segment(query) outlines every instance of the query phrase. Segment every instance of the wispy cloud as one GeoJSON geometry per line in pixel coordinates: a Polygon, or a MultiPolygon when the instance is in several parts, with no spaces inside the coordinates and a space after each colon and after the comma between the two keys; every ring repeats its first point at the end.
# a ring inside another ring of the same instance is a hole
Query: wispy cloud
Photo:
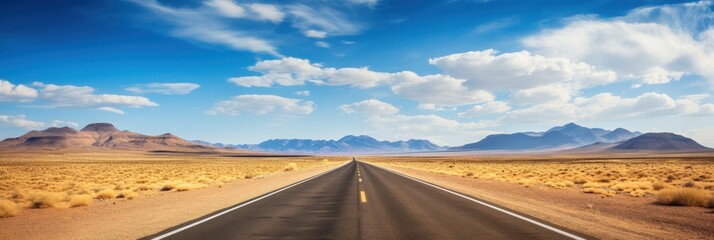
{"type": "Polygon", "coordinates": [[[287,98],[273,95],[239,95],[231,99],[217,102],[206,113],[210,115],[237,115],[241,113],[248,113],[261,115],[275,112],[283,114],[297,114],[302,115],[309,114],[314,110],[315,106],[312,101],[306,101],[298,99],[287,98]]]}
{"type": "Polygon", "coordinates": [[[477,33],[484,33],[502,29],[507,28],[519,22],[518,21],[518,20],[514,18],[503,18],[482,24],[476,27],[474,30],[477,33]]]}
{"type": "Polygon", "coordinates": [[[248,14],[245,8],[229,0],[213,0],[206,3],[210,8],[198,8],[194,9],[182,8],[175,8],[164,5],[155,0],[130,0],[133,2],[151,11],[158,18],[172,25],[173,29],[169,32],[173,35],[179,37],[211,44],[215,44],[238,50],[242,50],[260,53],[264,53],[276,56],[281,56],[277,51],[275,46],[268,41],[260,37],[250,33],[233,29],[220,17],[239,18],[244,18],[248,20],[267,20],[273,22],[277,22],[282,19],[282,13],[278,13],[277,7],[271,7],[264,5],[248,6],[256,13],[252,15],[248,14]]]}
{"type": "Polygon", "coordinates": [[[140,94],[145,93],[156,93],[170,95],[185,95],[197,89],[201,86],[194,83],[149,83],[147,84],[140,84],[129,87],[124,89],[131,92],[140,94]]]}

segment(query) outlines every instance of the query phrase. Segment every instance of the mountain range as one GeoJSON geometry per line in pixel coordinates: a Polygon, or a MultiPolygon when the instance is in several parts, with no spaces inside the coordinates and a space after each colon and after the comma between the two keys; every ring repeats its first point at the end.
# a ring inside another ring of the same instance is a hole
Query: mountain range
{"type": "Polygon", "coordinates": [[[490,135],[479,141],[450,149],[455,150],[532,150],[561,149],[577,147],[593,144],[598,142],[605,143],[612,143],[624,141],[642,135],[638,132],[632,132],[623,128],[619,128],[612,130],[606,130],[599,128],[589,128],[578,125],[574,123],[569,123],[565,125],[554,127],[544,132],[522,132],[510,134],[498,134],[490,135]]]}
{"type": "Polygon", "coordinates": [[[198,145],[187,141],[169,133],[156,136],[149,136],[124,130],[122,132],[109,123],[94,123],[88,125],[79,131],[73,128],[67,127],[51,127],[42,131],[34,130],[16,138],[10,138],[0,141],[0,149],[105,149],[150,150],[206,149],[206,146],[198,145]]]}
{"type": "Polygon", "coordinates": [[[273,139],[262,142],[258,144],[232,144],[210,143],[203,141],[193,141],[194,143],[207,145],[215,147],[222,147],[242,149],[256,151],[272,152],[291,153],[394,153],[407,152],[434,151],[443,150],[444,148],[432,143],[427,140],[419,140],[413,139],[405,141],[380,141],[369,136],[363,135],[357,136],[349,135],[337,140],[323,140],[301,139],[273,139]]]}

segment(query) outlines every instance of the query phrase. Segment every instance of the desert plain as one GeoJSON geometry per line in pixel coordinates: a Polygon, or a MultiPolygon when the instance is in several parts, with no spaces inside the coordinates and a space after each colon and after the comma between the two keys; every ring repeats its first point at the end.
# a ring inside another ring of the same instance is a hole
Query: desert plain
{"type": "MultiPolygon", "coordinates": [[[[143,237],[167,228],[193,220],[334,168],[350,160],[352,156],[246,156],[209,153],[167,153],[107,150],[70,152],[48,151],[3,153],[0,159],[0,239],[127,239],[143,237]]],[[[439,185],[557,225],[568,227],[598,238],[613,239],[709,239],[714,233],[714,157],[709,154],[656,154],[639,153],[633,154],[579,155],[478,155],[432,156],[357,156],[358,160],[439,185]]]]}

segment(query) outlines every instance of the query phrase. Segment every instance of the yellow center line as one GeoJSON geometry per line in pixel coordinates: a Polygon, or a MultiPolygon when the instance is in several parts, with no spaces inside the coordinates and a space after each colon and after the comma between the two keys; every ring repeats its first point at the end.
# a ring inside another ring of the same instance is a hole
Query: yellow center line
{"type": "Polygon", "coordinates": [[[360,191],[360,195],[361,201],[362,203],[366,203],[367,202],[366,197],[366,195],[364,191],[360,191]]]}

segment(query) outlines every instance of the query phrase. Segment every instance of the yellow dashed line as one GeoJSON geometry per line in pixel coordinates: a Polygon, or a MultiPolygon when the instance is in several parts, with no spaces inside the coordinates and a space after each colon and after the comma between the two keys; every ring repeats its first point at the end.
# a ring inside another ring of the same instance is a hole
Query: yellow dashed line
{"type": "Polygon", "coordinates": [[[362,203],[366,203],[367,202],[366,195],[364,191],[360,191],[360,195],[361,201],[362,203]]]}
{"type": "Polygon", "coordinates": [[[359,182],[362,182],[362,178],[359,178],[359,182]]]}

